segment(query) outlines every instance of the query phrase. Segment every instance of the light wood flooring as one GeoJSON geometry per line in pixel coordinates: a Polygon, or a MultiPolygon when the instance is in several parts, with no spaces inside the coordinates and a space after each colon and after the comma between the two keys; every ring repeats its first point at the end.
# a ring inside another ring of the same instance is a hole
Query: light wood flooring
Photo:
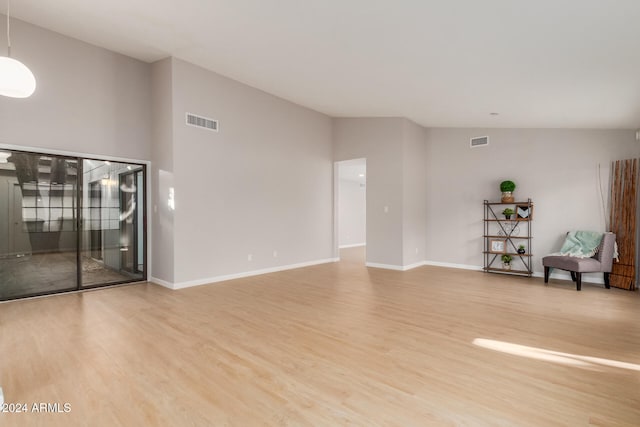
{"type": "Polygon", "coordinates": [[[542,280],[425,266],[404,273],[364,267],[362,247],[343,251],[340,262],[174,291],[149,283],[0,304],[0,382],[7,403],[49,403],[70,404],[70,413],[0,413],[0,426],[534,426],[640,426],[640,301],[639,294],[587,284],[577,293],[572,283],[552,280],[547,287],[542,280]],[[501,350],[475,345],[480,339],[501,350]]]}

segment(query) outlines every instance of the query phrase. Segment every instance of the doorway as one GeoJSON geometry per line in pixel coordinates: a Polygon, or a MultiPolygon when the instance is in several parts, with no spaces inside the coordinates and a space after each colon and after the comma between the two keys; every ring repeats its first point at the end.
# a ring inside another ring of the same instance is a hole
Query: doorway
{"type": "Polygon", "coordinates": [[[351,248],[359,248],[363,255],[366,244],[366,184],[367,180],[366,159],[361,158],[336,162],[337,175],[336,198],[337,205],[336,214],[338,251],[351,248]]]}

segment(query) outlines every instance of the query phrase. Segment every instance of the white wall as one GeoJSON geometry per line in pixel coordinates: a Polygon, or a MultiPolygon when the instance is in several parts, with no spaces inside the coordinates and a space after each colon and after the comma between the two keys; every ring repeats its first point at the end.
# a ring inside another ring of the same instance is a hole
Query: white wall
{"type": "MultiPolygon", "coordinates": [[[[12,56],[28,65],[36,77],[38,87],[32,97],[24,99],[0,97],[0,143],[53,150],[102,155],[149,161],[151,150],[150,117],[150,65],[142,62],[23,22],[12,18],[12,56]]],[[[6,46],[6,21],[4,15],[0,15],[0,46],[6,46]]]]}
{"type": "Polygon", "coordinates": [[[366,185],[356,181],[345,179],[339,179],[339,216],[338,220],[339,228],[339,247],[346,247],[366,244],[366,185]]]}
{"type": "Polygon", "coordinates": [[[472,129],[428,129],[427,168],[427,237],[426,260],[468,266],[482,266],[483,199],[498,201],[500,197],[499,183],[508,178],[516,183],[515,198],[521,200],[532,199],[534,203],[532,252],[534,272],[542,273],[541,257],[559,249],[566,231],[576,229],[604,231],[605,227],[597,185],[597,168],[599,163],[602,168],[603,189],[608,200],[610,167],[611,160],[639,157],[640,145],[635,139],[633,131],[582,130],[472,129]],[[481,148],[469,148],[470,137],[489,135],[491,145],[481,148]]]}
{"type": "Polygon", "coordinates": [[[175,281],[178,285],[204,282],[208,279],[295,264],[324,261],[333,257],[333,168],[330,117],[281,99],[180,60],[173,59],[173,159],[176,205],[174,220],[175,281]],[[185,111],[220,120],[220,131],[216,133],[185,125],[185,111]],[[253,261],[247,261],[250,253],[253,261]]]}

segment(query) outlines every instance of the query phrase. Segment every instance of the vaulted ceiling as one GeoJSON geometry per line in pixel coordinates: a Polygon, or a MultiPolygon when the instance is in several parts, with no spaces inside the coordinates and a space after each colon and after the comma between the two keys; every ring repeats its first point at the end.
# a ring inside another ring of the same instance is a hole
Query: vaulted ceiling
{"type": "MultiPolygon", "coordinates": [[[[24,21],[149,62],[171,55],[310,108],[336,117],[383,116],[402,116],[428,127],[543,127],[633,129],[640,128],[640,0],[538,0],[534,1],[504,0],[326,0],[318,1],[284,0],[118,0],[100,1],[78,0],[12,0],[12,15],[24,21]]],[[[19,40],[13,38],[14,51],[19,51],[19,40]]]]}

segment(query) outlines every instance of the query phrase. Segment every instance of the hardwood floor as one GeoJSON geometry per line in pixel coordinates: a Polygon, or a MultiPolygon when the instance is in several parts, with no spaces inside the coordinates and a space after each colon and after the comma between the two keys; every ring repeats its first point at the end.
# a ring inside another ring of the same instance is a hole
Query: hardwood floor
{"type": "Polygon", "coordinates": [[[6,403],[27,403],[29,413],[0,413],[0,426],[342,426],[640,426],[640,297],[635,293],[585,284],[579,293],[572,283],[552,280],[546,287],[540,277],[531,279],[433,267],[401,272],[363,267],[363,248],[343,250],[343,261],[172,292],[151,283],[0,304],[0,380],[6,403]],[[33,403],[60,403],[60,413],[32,413],[33,403]],[[64,413],[63,403],[70,403],[70,412],[64,413]]]}

